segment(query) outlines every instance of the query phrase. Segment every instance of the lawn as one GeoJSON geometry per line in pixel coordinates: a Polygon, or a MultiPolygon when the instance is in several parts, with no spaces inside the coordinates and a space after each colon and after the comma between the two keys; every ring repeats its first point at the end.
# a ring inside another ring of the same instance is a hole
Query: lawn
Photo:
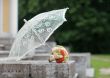
{"type": "Polygon", "coordinates": [[[106,69],[110,68],[110,55],[92,55],[92,66],[95,70],[95,77],[93,78],[110,78],[110,74],[105,75],[100,73],[100,69],[104,68],[108,68],[106,69]]]}

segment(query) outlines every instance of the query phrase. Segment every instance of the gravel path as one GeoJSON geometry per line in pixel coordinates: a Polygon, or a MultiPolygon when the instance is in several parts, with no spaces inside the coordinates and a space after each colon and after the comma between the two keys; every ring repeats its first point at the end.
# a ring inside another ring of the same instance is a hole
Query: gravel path
{"type": "Polygon", "coordinates": [[[101,74],[104,75],[110,75],[110,68],[101,68],[100,71],[101,74]]]}

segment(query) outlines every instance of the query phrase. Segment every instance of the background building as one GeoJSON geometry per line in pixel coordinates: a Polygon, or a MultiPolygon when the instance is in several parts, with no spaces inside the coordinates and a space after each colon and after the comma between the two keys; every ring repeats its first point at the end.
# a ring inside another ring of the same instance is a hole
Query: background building
{"type": "Polygon", "coordinates": [[[15,37],[16,34],[18,30],[18,0],[0,0],[0,37],[3,37],[1,38],[6,37],[15,37]]]}

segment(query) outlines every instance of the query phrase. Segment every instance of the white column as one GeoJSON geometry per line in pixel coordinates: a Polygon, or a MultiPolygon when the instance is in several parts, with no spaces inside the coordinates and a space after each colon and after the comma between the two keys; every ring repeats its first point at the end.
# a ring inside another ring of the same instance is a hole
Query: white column
{"type": "Polygon", "coordinates": [[[14,38],[16,36],[18,29],[18,0],[10,0],[10,32],[14,38]]]}
{"type": "Polygon", "coordinates": [[[0,36],[2,32],[2,28],[3,24],[2,21],[3,23],[2,17],[3,19],[2,15],[3,17],[2,11],[3,13],[2,9],[3,7],[2,2],[3,4],[2,0],[0,0],[0,36]]]}

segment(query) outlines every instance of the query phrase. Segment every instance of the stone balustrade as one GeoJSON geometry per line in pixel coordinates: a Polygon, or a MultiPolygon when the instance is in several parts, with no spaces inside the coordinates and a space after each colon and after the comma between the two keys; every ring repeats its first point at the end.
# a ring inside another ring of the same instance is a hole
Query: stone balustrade
{"type": "Polygon", "coordinates": [[[75,63],[74,61],[70,61],[67,63],[59,63],[61,64],[57,63],[50,63],[47,61],[34,61],[30,60],[32,61],[8,61],[8,62],[6,61],[2,62],[4,61],[0,62],[0,78],[73,78],[75,74],[75,63]]]}
{"type": "MultiPolygon", "coordinates": [[[[70,53],[70,60],[74,60],[76,64],[75,63],[76,71],[78,74],[78,78],[87,78],[86,74],[86,70],[89,68],[91,68],[91,61],[90,63],[91,59],[91,54],[89,53],[70,53]]],[[[27,58],[25,58],[29,60],[29,58],[32,60],[48,60],[49,56],[49,54],[37,54],[32,57],[27,58]]]]}
{"type": "MultiPolygon", "coordinates": [[[[78,73],[78,78],[87,78],[86,75],[86,70],[89,68],[91,68],[91,63],[90,62],[91,58],[91,54],[89,53],[70,53],[70,60],[73,61],[74,60],[76,64],[75,65],[76,69],[76,73],[78,73]]],[[[48,53],[44,53],[38,54],[39,53],[35,54],[33,55],[35,56],[29,57],[28,57],[22,60],[37,60],[35,61],[42,60],[40,61],[48,60],[50,54],[48,53]]],[[[8,56],[8,52],[6,51],[4,52],[0,52],[1,53],[0,56],[8,56]]]]}

